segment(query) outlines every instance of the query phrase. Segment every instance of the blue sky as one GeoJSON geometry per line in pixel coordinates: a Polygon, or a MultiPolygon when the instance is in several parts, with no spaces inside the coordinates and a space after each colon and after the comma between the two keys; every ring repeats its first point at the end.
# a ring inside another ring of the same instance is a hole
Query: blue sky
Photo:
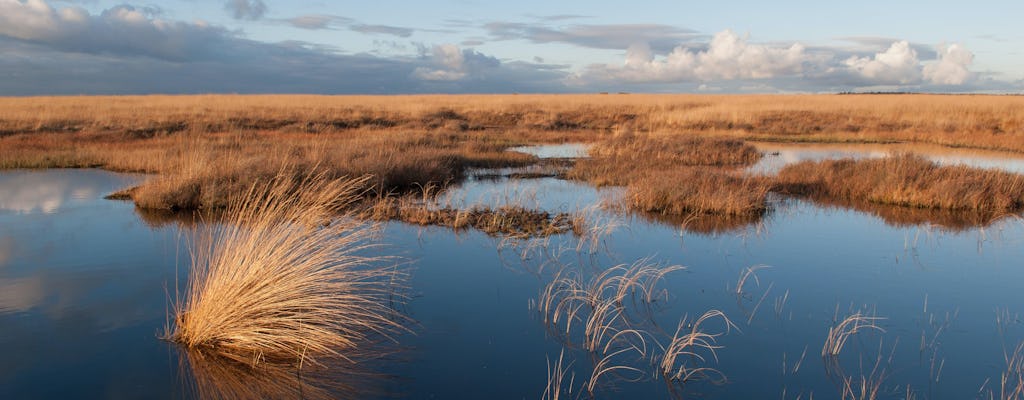
{"type": "Polygon", "coordinates": [[[0,95],[155,93],[428,93],[588,92],[603,91],[717,93],[747,92],[768,93],[898,90],[933,92],[1021,92],[1024,87],[1024,29],[1019,28],[1024,1],[845,2],[795,1],[780,3],[747,1],[717,2],[649,1],[611,2],[585,1],[292,1],[258,0],[133,2],[97,0],[0,0],[0,95]]]}

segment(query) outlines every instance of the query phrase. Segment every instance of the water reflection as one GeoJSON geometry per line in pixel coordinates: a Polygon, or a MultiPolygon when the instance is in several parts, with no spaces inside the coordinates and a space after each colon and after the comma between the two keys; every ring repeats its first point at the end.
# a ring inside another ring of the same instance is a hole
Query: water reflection
{"type": "Polygon", "coordinates": [[[863,201],[857,201],[837,199],[820,196],[815,196],[808,199],[818,206],[853,210],[880,218],[888,225],[894,227],[906,227],[925,226],[951,232],[961,232],[990,226],[1002,220],[1015,218],[1017,216],[1010,214],[998,214],[968,210],[927,209],[874,203],[863,201]]]}
{"type": "Polygon", "coordinates": [[[751,143],[766,155],[759,162],[748,168],[749,172],[759,174],[774,174],[787,165],[803,161],[817,161],[831,159],[851,158],[858,159],[887,157],[891,154],[909,152],[921,155],[941,165],[953,165],[962,164],[980,168],[1001,169],[1011,172],[1024,173],[1024,156],[1012,153],[984,150],[951,148],[937,145],[919,144],[793,144],[771,143],[751,143]]]}
{"type": "Polygon", "coordinates": [[[10,236],[0,236],[0,268],[2,268],[8,263],[11,258],[15,248],[14,238],[10,236]]]}
{"type": "Polygon", "coordinates": [[[141,176],[119,174],[115,175],[100,170],[63,170],[27,171],[10,171],[0,174],[0,187],[4,188],[0,193],[0,212],[4,211],[22,214],[39,213],[49,214],[54,213],[71,203],[94,199],[104,194],[105,190],[112,191],[122,188],[140,180],[141,176]]]}
{"type": "Polygon", "coordinates": [[[587,154],[589,145],[582,143],[568,143],[564,144],[546,145],[522,146],[510,148],[509,151],[512,151],[530,154],[542,159],[555,158],[576,158],[587,157],[587,154]]]}
{"type": "Polygon", "coordinates": [[[325,368],[317,369],[306,368],[300,369],[293,366],[272,365],[264,363],[255,364],[227,358],[199,349],[179,349],[181,375],[186,378],[187,392],[200,399],[226,399],[247,400],[270,399],[304,399],[317,400],[340,399],[360,399],[382,394],[380,385],[389,378],[363,368],[360,363],[338,360],[325,368]]]}

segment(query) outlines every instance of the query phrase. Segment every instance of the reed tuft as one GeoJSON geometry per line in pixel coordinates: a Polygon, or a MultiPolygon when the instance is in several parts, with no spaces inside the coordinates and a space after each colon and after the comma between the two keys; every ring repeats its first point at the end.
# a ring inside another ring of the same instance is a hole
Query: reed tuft
{"type": "Polygon", "coordinates": [[[403,274],[384,263],[387,258],[366,255],[374,228],[338,212],[346,209],[360,194],[366,179],[330,179],[321,174],[310,174],[297,180],[291,176],[278,176],[268,182],[254,184],[246,195],[231,202],[218,222],[201,225],[191,242],[192,263],[184,294],[175,301],[173,317],[165,337],[190,349],[200,348],[241,362],[296,366],[324,366],[337,359],[353,360],[369,340],[403,330],[403,319],[391,307],[395,290],[403,281],[403,274]]]}

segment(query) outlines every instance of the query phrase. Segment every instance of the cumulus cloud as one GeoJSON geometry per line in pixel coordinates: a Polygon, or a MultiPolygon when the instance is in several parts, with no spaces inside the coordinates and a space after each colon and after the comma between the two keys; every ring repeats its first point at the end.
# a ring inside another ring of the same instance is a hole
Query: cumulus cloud
{"type": "Polygon", "coordinates": [[[454,44],[432,45],[428,54],[424,54],[430,65],[416,68],[413,72],[413,76],[419,79],[430,81],[457,81],[484,70],[497,68],[502,64],[496,58],[488,56],[471,49],[461,49],[454,44]]]}
{"type": "Polygon", "coordinates": [[[920,63],[916,52],[907,41],[899,41],[892,44],[885,52],[877,53],[871,57],[852,57],[844,61],[844,65],[852,72],[865,78],[871,83],[879,85],[898,85],[915,84],[920,80],[922,75],[920,63]]]}
{"type": "Polygon", "coordinates": [[[924,78],[935,84],[944,85],[962,85],[972,78],[972,74],[968,68],[973,62],[974,54],[959,44],[947,45],[939,46],[938,51],[939,56],[938,61],[924,66],[923,73],[924,78]]]}
{"type": "Polygon", "coordinates": [[[80,7],[69,7],[58,10],[41,0],[29,0],[23,3],[16,0],[0,0],[0,35],[40,44],[66,51],[105,54],[140,55],[172,60],[187,59],[210,53],[212,47],[232,36],[224,29],[200,22],[190,23],[170,21],[155,17],[150,9],[140,8],[124,5],[110,8],[95,16],[80,7]]]}
{"type": "Polygon", "coordinates": [[[584,82],[594,80],[616,80],[630,82],[679,82],[770,78],[778,76],[799,74],[803,68],[803,64],[813,58],[806,53],[804,46],[799,43],[784,47],[748,43],[746,38],[727,30],[715,35],[705,50],[694,50],[680,45],[665,57],[655,57],[649,45],[642,43],[632,45],[628,48],[624,64],[620,66],[593,65],[575,78],[584,82]]]}
{"type": "Polygon", "coordinates": [[[235,19],[246,20],[256,20],[263,17],[267,10],[266,4],[261,0],[230,0],[225,3],[225,7],[235,19]]]}

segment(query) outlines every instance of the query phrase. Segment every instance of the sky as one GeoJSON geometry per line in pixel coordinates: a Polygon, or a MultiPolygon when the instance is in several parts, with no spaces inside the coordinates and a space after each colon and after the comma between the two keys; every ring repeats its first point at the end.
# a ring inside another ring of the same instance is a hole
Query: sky
{"type": "Polygon", "coordinates": [[[829,93],[851,91],[903,91],[953,93],[1024,93],[1024,1],[898,1],[703,1],[478,1],[474,0],[394,1],[167,0],[163,2],[87,0],[0,0],[0,95],[199,93],[317,93],[324,94],[649,92],[654,93],[829,93]]]}

